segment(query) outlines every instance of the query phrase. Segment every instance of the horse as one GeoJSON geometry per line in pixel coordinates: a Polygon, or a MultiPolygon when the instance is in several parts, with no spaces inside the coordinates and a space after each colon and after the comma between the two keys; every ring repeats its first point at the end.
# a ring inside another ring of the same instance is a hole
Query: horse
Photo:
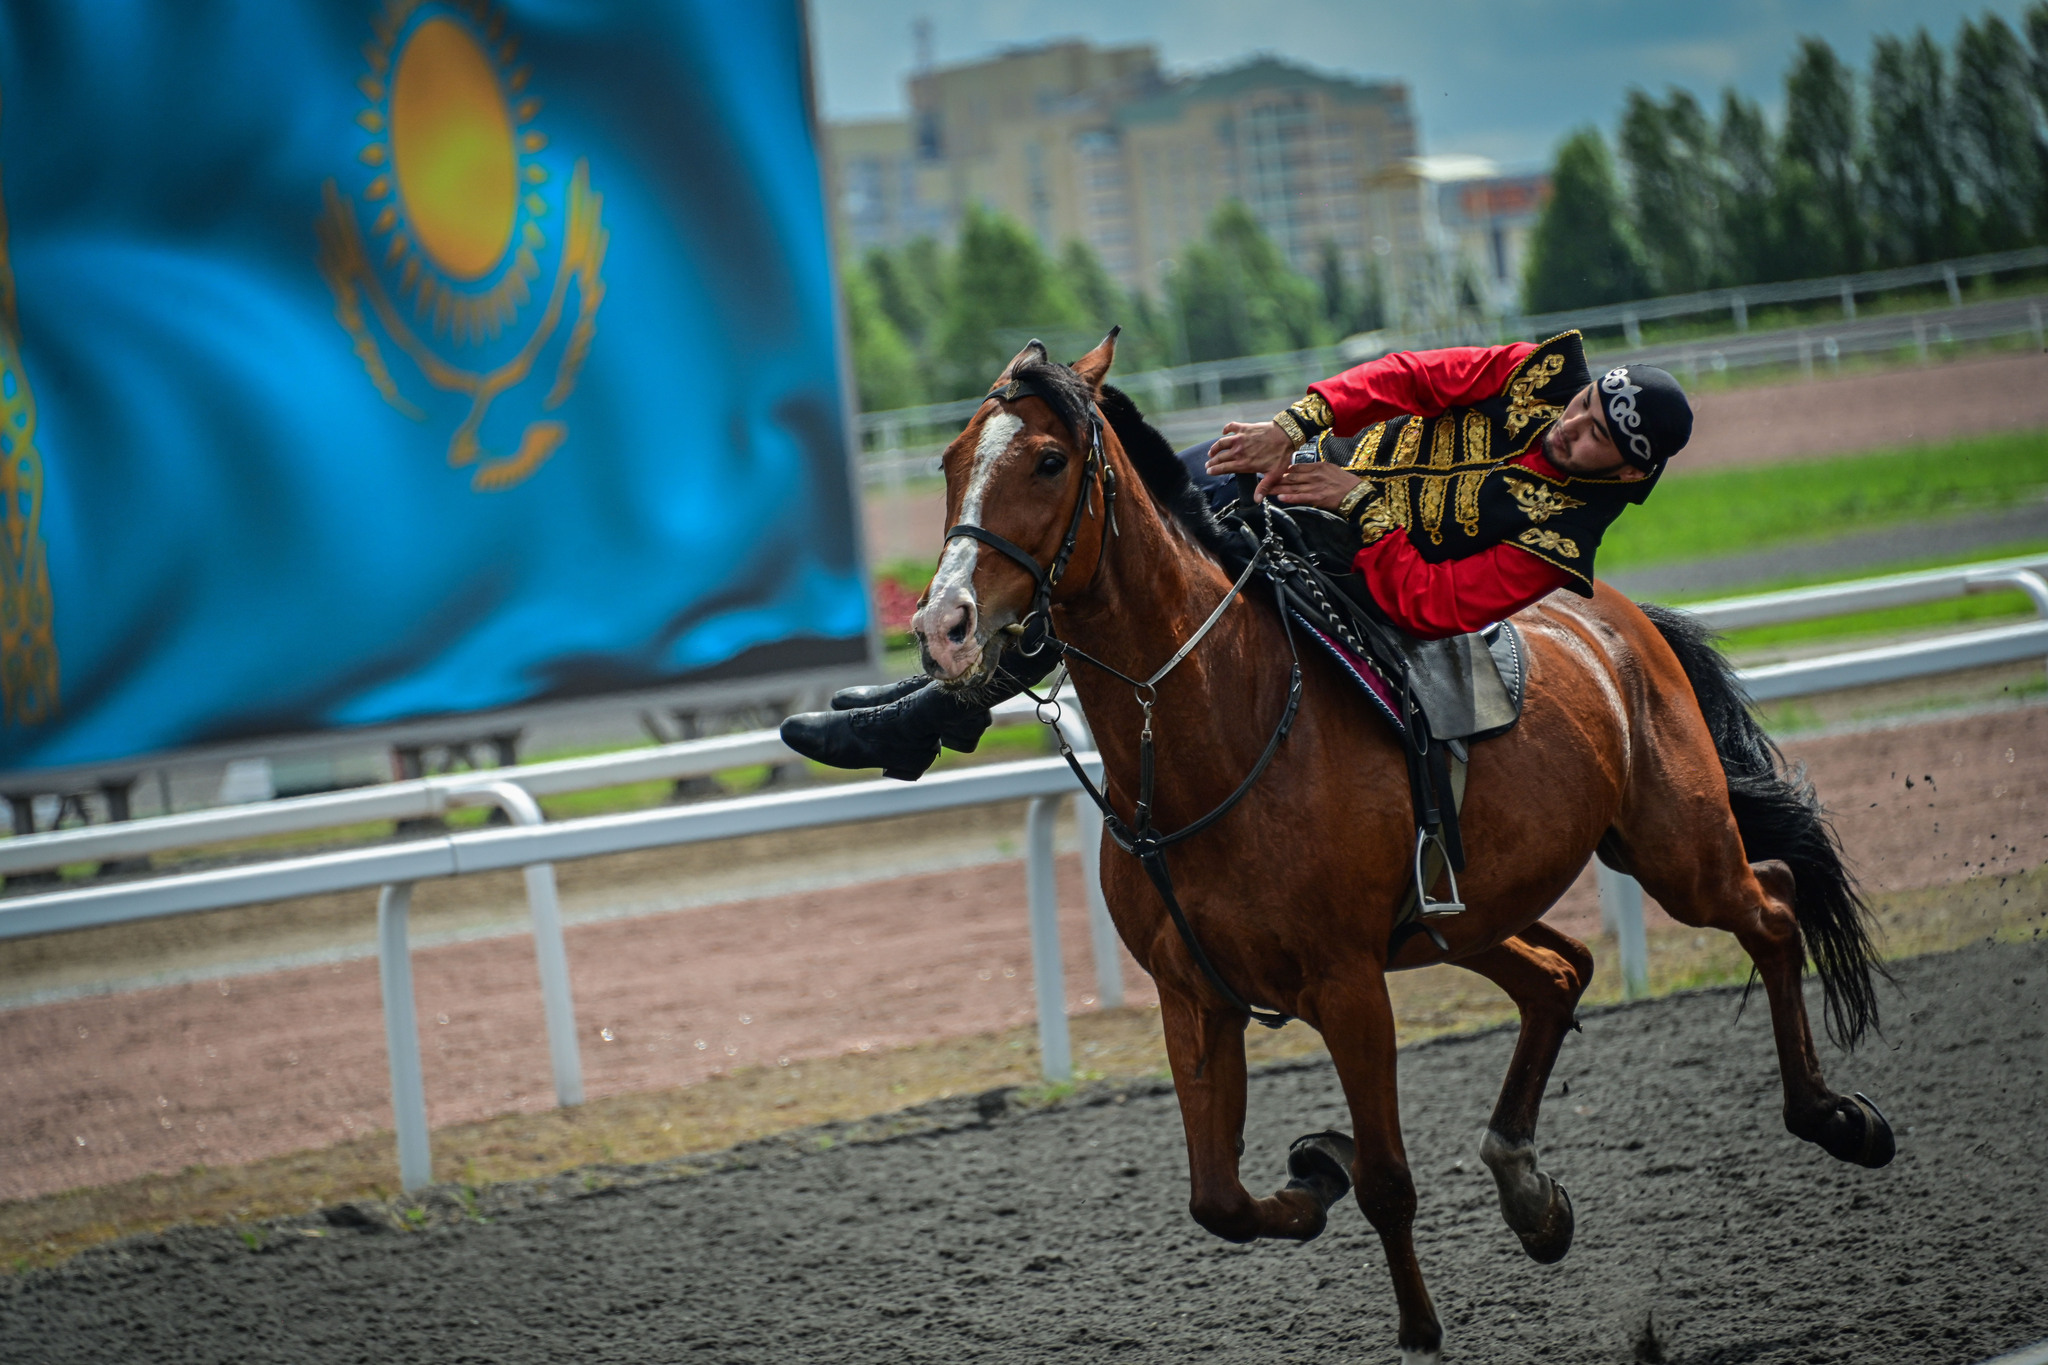
{"type": "Polygon", "coordinates": [[[1396,1087],[1396,1037],[1385,974],[1447,962],[1492,980],[1519,1007],[1520,1035],[1478,1154],[1496,1179],[1502,1216],[1532,1259],[1553,1263],[1568,1252],[1575,1224],[1568,1194],[1539,1164],[1535,1135],[1548,1077],[1595,966],[1588,948],[1540,920],[1594,855],[1630,874],[1680,923],[1734,933],[1763,981],[1782,1080],[1786,1129],[1844,1161],[1881,1167],[1894,1152],[1889,1124],[1871,1101],[1827,1088],[1800,990],[1810,944],[1833,1032],[1849,1046],[1877,1022],[1868,921],[1817,797],[1799,774],[1787,775],[1705,630],[1677,613],[1639,607],[1602,582],[1588,601],[1559,593],[1516,615],[1528,653],[1525,710],[1516,728],[1471,749],[1463,824],[1468,867],[1458,883],[1466,909],[1394,944],[1395,914],[1409,886],[1415,830],[1402,747],[1330,660],[1298,655],[1298,682],[1284,665],[1293,643],[1280,613],[1234,587],[1223,566],[1227,535],[1166,441],[1107,380],[1116,332],[1071,366],[1054,364],[1035,340],[1015,357],[943,457],[949,537],[912,625],[927,673],[945,687],[987,688],[1002,650],[1043,610],[1101,753],[1106,824],[1132,828],[1141,791],[1159,829],[1181,828],[1243,798],[1169,854],[1189,932],[1178,930],[1156,885],[1105,834],[1101,890],[1120,938],[1155,981],[1187,1148],[1192,1218],[1224,1240],[1313,1239],[1349,1190],[1381,1239],[1398,1309],[1397,1343],[1404,1363],[1440,1360],[1443,1332],[1411,1240],[1417,1191],[1404,1154],[1396,1087]],[[1249,1001],[1309,1023],[1325,1041],[1347,1104],[1353,1132],[1308,1135],[1293,1146],[1288,1185],[1257,1198],[1241,1182],[1249,1001]],[[1209,632],[1155,686],[1140,685],[1194,638],[1206,620],[1209,632]],[[1268,736],[1299,701],[1284,744],[1268,736]]]}

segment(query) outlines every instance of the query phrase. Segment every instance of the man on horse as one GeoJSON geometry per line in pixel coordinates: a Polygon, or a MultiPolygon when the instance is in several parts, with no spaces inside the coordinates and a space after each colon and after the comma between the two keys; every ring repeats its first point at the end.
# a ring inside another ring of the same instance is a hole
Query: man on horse
{"type": "MultiPolygon", "coordinates": [[[[1435,638],[1476,630],[1525,608],[1560,588],[1591,596],[1594,554],[1604,530],[1625,507],[1643,500],[1691,433],[1692,411],[1673,376],[1652,366],[1616,366],[1595,382],[1587,371],[1580,334],[1570,331],[1545,342],[1391,354],[1310,386],[1305,397],[1263,424],[1228,423],[1223,436],[1180,456],[1219,509],[1236,499],[1236,475],[1258,475],[1257,495],[1344,516],[1359,537],[1354,566],[1391,622],[1416,637],[1435,638]]],[[[973,693],[940,687],[921,675],[881,686],[845,689],[833,698],[833,710],[789,717],[781,735],[796,752],[836,767],[882,768],[887,775],[913,781],[935,761],[941,745],[970,753],[989,723],[988,708],[1049,673],[1057,651],[1027,649],[1006,649],[992,678],[973,693]]]]}

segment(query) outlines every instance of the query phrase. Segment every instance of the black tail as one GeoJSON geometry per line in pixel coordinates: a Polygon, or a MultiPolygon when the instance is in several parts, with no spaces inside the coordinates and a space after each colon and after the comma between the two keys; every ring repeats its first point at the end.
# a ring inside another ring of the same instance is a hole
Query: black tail
{"type": "Polygon", "coordinates": [[[1828,1034],[1840,1045],[1852,1047],[1880,1021],[1872,973],[1889,979],[1869,935],[1870,912],[1859,895],[1826,812],[1802,768],[1787,769],[1783,756],[1753,715],[1733,668],[1714,646],[1714,633],[1695,618],[1669,608],[1639,604],[1679,659],[1710,730],[1728,782],[1731,808],[1749,861],[1781,860],[1791,868],[1796,886],[1794,909],[1807,950],[1823,986],[1828,1034]]]}

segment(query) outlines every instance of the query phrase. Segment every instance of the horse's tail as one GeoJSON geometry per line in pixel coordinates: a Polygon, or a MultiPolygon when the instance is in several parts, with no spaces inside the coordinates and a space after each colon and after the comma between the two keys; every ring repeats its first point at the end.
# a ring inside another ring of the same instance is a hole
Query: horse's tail
{"type": "Polygon", "coordinates": [[[1795,884],[1794,912],[1823,988],[1828,1034],[1841,1045],[1853,1047],[1879,1020],[1873,974],[1889,978],[1868,932],[1872,916],[1845,864],[1835,831],[1802,766],[1788,769],[1781,753],[1754,716],[1734,669],[1714,645],[1715,633],[1695,618],[1669,608],[1639,604],[1676,656],[1689,681],[1714,742],[1727,779],[1731,809],[1749,861],[1781,860],[1791,868],[1795,884]]]}

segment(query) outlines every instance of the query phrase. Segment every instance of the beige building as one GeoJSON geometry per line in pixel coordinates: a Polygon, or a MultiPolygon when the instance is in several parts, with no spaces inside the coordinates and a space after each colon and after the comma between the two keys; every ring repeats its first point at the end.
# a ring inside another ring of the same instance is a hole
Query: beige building
{"type": "Polygon", "coordinates": [[[1050,251],[1075,237],[1091,245],[1120,284],[1156,295],[1179,250],[1202,235],[1214,210],[1232,197],[1243,201],[1296,269],[1314,277],[1327,242],[1334,242],[1354,280],[1369,261],[1379,264],[1397,315],[1425,306],[1426,195],[1395,172],[1418,154],[1406,87],[1327,75],[1265,56],[1207,76],[1168,77],[1150,46],[1104,48],[1068,41],[1002,53],[984,61],[918,73],[909,80],[911,119],[834,126],[826,132],[835,227],[842,250],[899,243],[923,231],[948,238],[968,204],[980,202],[1029,226],[1050,251]]]}

